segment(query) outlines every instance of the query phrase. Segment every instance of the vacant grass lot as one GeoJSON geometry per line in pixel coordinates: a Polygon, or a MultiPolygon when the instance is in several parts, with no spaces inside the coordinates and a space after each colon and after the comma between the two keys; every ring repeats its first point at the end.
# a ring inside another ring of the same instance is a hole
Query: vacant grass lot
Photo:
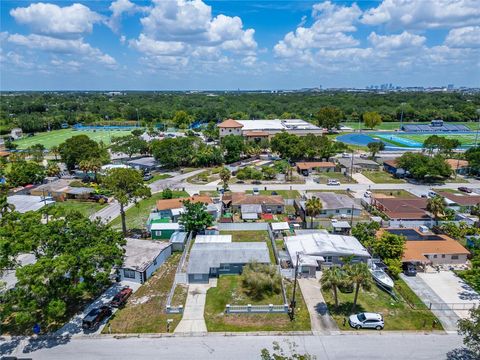
{"type": "MultiPolygon", "coordinates": [[[[181,253],[174,253],[154,274],[128,301],[126,306],[118,311],[110,320],[109,323],[112,333],[161,333],[166,332],[167,319],[172,319],[171,332],[177,326],[182,316],[179,314],[166,314],[165,311],[167,297],[173,283],[175,274],[176,267],[181,257],[181,253]]],[[[108,333],[109,326],[107,325],[103,332],[108,333]]]]}
{"type": "Polygon", "coordinates": [[[91,202],[71,200],[68,200],[64,202],[57,202],[52,205],[53,209],[56,209],[67,212],[76,211],[82,214],[83,216],[88,217],[105,207],[108,204],[100,204],[95,202],[91,202]]]}
{"type": "MultiPolygon", "coordinates": [[[[162,199],[162,192],[154,194],[149,198],[139,201],[138,203],[126,211],[126,220],[128,229],[144,229],[150,213],[156,206],[156,201],[162,199]]],[[[172,191],[174,198],[187,197],[190,195],[187,192],[179,191],[172,191]]],[[[120,215],[111,222],[112,227],[117,228],[121,228],[121,220],[120,215]]]]}
{"type": "MultiPolygon", "coordinates": [[[[241,284],[241,277],[233,275],[225,275],[220,277],[216,288],[210,288],[207,293],[205,310],[204,314],[208,332],[222,332],[226,331],[231,332],[256,331],[305,331],[310,330],[310,321],[309,314],[300,291],[297,286],[297,318],[292,322],[287,314],[225,314],[225,306],[228,304],[242,305],[250,304],[255,305],[264,304],[274,304],[278,305],[283,304],[283,299],[281,294],[277,294],[263,299],[259,301],[251,298],[243,291],[241,284]]],[[[288,285],[287,290],[292,287],[288,285]]]]}
{"type": "Polygon", "coordinates": [[[375,190],[371,192],[374,194],[382,194],[388,196],[392,196],[398,198],[417,198],[416,196],[409,192],[401,189],[402,190],[375,190]]]}
{"type": "Polygon", "coordinates": [[[62,129],[60,130],[55,130],[47,132],[38,133],[31,137],[26,137],[15,141],[19,149],[25,149],[36,144],[41,144],[45,146],[45,148],[49,149],[62,143],[66,140],[77,135],[86,135],[93,140],[98,141],[96,142],[102,141],[106,144],[110,144],[112,137],[125,136],[132,132],[128,130],[102,131],[81,131],[70,129],[62,129]]]}
{"type": "Polygon", "coordinates": [[[405,181],[404,180],[395,178],[390,174],[384,171],[366,171],[361,173],[363,174],[363,175],[375,183],[379,184],[388,183],[405,183],[405,181]]]}
{"type": "MultiPolygon", "coordinates": [[[[383,315],[385,323],[385,330],[442,330],[442,327],[436,318],[405,283],[400,279],[395,282],[395,292],[398,298],[398,301],[382,290],[373,284],[371,291],[367,291],[360,290],[356,309],[354,313],[365,312],[375,312],[383,315]],[[435,328],[431,325],[437,320],[435,328]]],[[[339,308],[335,310],[333,294],[331,291],[322,291],[326,302],[331,315],[341,330],[351,330],[348,321],[343,326],[343,320],[351,314],[351,308],[353,304],[354,293],[347,294],[339,292],[339,308]]]]}
{"type": "Polygon", "coordinates": [[[269,236],[267,231],[221,231],[220,234],[223,235],[232,235],[232,242],[266,242],[269,250],[270,257],[270,261],[275,265],[275,258],[273,250],[269,236]]]}

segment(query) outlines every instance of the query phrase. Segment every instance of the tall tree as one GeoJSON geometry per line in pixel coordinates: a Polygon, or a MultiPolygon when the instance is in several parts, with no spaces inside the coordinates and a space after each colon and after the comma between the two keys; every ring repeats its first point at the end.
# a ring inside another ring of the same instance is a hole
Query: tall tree
{"type": "Polygon", "coordinates": [[[132,134],[133,135],[129,135],[118,137],[113,137],[112,142],[110,147],[112,152],[119,153],[123,153],[127,155],[130,160],[132,156],[136,154],[143,154],[141,155],[147,154],[149,150],[147,142],[141,138],[132,134]]]}
{"type": "Polygon", "coordinates": [[[34,162],[22,160],[12,163],[10,170],[6,175],[9,184],[14,187],[19,186],[24,186],[30,184],[37,184],[42,182],[45,177],[45,171],[44,167],[34,162]]]}
{"type": "Polygon", "coordinates": [[[69,170],[74,169],[82,160],[99,159],[104,163],[109,160],[109,156],[108,151],[95,141],[90,139],[87,135],[78,135],[70,138],[61,144],[59,146],[59,150],[62,160],[66,165],[69,170]]]}
{"type": "Polygon", "coordinates": [[[369,143],[368,142],[367,146],[371,154],[371,158],[374,159],[375,159],[377,153],[385,149],[385,144],[381,141],[374,141],[369,143]]]}
{"type": "Polygon", "coordinates": [[[305,204],[306,208],[307,215],[310,216],[311,220],[311,228],[313,228],[313,221],[315,216],[319,215],[322,209],[322,203],[320,199],[314,196],[313,197],[307,200],[305,204]]]}
{"type": "Polygon", "coordinates": [[[320,282],[321,282],[321,286],[323,290],[332,290],[334,296],[335,306],[337,309],[339,305],[338,296],[338,288],[346,283],[346,279],[345,272],[339,267],[335,266],[330,268],[323,271],[322,276],[320,282]]]}
{"type": "Polygon", "coordinates": [[[196,234],[204,230],[208,227],[212,226],[214,221],[213,216],[206,211],[206,204],[199,202],[192,202],[186,199],[183,204],[185,211],[181,214],[179,219],[179,223],[183,225],[185,231],[192,232],[196,234]]]}
{"type": "Polygon", "coordinates": [[[112,192],[114,198],[119,202],[122,225],[122,230],[125,237],[127,234],[127,230],[125,212],[125,208],[131,201],[135,202],[139,199],[146,198],[151,196],[150,188],[144,185],[143,178],[140,172],[136,170],[128,168],[118,168],[110,170],[106,177],[102,179],[105,187],[112,192]]]}
{"type": "Polygon", "coordinates": [[[319,127],[325,128],[330,131],[339,127],[340,122],[345,119],[345,115],[339,108],[331,106],[326,106],[328,107],[323,107],[316,113],[315,117],[317,121],[319,127]]]}
{"type": "Polygon", "coordinates": [[[380,114],[376,112],[372,111],[373,112],[366,112],[362,115],[364,123],[366,128],[373,129],[378,126],[382,123],[382,118],[380,114]]]}
{"type": "Polygon", "coordinates": [[[219,174],[221,181],[222,179],[223,185],[223,189],[225,192],[228,188],[228,183],[231,177],[231,173],[229,169],[223,167],[219,174]]]}
{"type": "Polygon", "coordinates": [[[356,308],[360,288],[367,291],[371,289],[372,283],[372,277],[370,272],[366,263],[356,263],[345,266],[345,268],[347,273],[348,281],[355,286],[355,290],[354,299],[352,307],[351,312],[354,313],[356,308]]]}
{"type": "Polygon", "coordinates": [[[235,162],[240,160],[242,154],[245,150],[245,142],[243,136],[229,135],[224,137],[223,137],[221,141],[221,145],[226,154],[224,156],[226,164],[235,162]]]}
{"type": "Polygon", "coordinates": [[[436,222],[445,215],[446,205],[445,200],[442,196],[437,195],[433,197],[428,199],[426,209],[428,211],[433,215],[436,222]]]}
{"type": "Polygon", "coordinates": [[[380,227],[380,223],[372,221],[368,223],[357,223],[352,229],[352,235],[357,238],[364,247],[371,249],[376,239],[376,234],[380,227]]]}

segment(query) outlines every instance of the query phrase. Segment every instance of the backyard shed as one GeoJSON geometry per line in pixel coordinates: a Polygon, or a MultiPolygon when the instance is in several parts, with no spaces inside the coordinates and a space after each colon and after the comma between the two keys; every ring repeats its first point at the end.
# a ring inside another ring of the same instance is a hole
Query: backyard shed
{"type": "Polygon", "coordinates": [[[186,241],[188,237],[188,233],[187,232],[179,231],[175,231],[170,238],[170,242],[172,245],[172,251],[183,251],[186,241]]]}
{"type": "Polygon", "coordinates": [[[156,240],[157,239],[163,239],[167,240],[170,239],[174,232],[181,230],[182,226],[178,223],[155,222],[153,222],[150,226],[150,230],[152,238],[152,239],[156,240]]]}

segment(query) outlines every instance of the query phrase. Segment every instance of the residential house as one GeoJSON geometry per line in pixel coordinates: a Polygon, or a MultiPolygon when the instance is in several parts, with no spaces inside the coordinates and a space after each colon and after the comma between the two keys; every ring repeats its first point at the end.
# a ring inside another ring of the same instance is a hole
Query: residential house
{"type": "Polygon", "coordinates": [[[383,165],[384,171],[385,171],[395,176],[400,178],[405,177],[406,173],[406,171],[402,168],[398,167],[397,162],[397,160],[393,159],[389,160],[387,160],[383,161],[383,165]]]}
{"type": "Polygon", "coordinates": [[[47,196],[52,198],[58,201],[64,201],[70,199],[82,200],[86,200],[91,194],[95,192],[94,188],[88,187],[75,187],[70,185],[74,180],[61,179],[57,179],[48,183],[37,186],[31,189],[30,192],[32,195],[41,196],[47,196]]]}
{"type": "MultiPolygon", "coordinates": [[[[363,158],[353,157],[353,172],[359,172],[367,170],[368,171],[374,171],[379,170],[380,166],[378,163],[372,160],[363,158]]],[[[346,158],[336,158],[337,162],[342,169],[342,172],[346,172],[349,173],[352,166],[352,157],[346,158]]]]}
{"type": "Polygon", "coordinates": [[[142,284],[150,278],[154,272],[156,270],[169,258],[172,252],[172,245],[168,242],[134,239],[128,238],[125,248],[125,255],[123,265],[118,271],[121,281],[130,281],[140,283],[142,284]]]}
{"type": "Polygon", "coordinates": [[[154,157],[140,157],[142,158],[133,159],[128,161],[127,164],[132,167],[138,170],[147,171],[152,171],[156,169],[159,165],[157,161],[156,161],[154,157]]]}
{"type": "Polygon", "coordinates": [[[293,266],[297,266],[297,258],[300,273],[306,276],[315,276],[315,272],[323,267],[328,267],[336,265],[339,266],[344,265],[344,257],[352,257],[352,262],[365,262],[370,258],[370,254],[356,238],[352,236],[339,235],[322,232],[316,232],[314,233],[306,233],[299,235],[284,237],[285,244],[293,266]]]}
{"type": "Polygon", "coordinates": [[[480,204],[480,195],[476,194],[456,194],[448,192],[440,192],[442,191],[436,193],[443,197],[448,207],[452,209],[457,212],[470,212],[472,208],[479,204],[480,204]]]}
{"type": "Polygon", "coordinates": [[[389,221],[390,227],[416,226],[427,225],[431,225],[432,221],[432,215],[426,210],[427,204],[427,199],[421,198],[396,198],[386,197],[375,195],[371,199],[371,205],[384,214],[385,214],[389,221]]]}
{"type": "MultiPolygon", "coordinates": [[[[234,192],[229,194],[225,194],[222,199],[225,208],[232,209],[230,210],[238,213],[242,211],[242,205],[257,205],[261,206],[262,213],[277,213],[279,214],[284,212],[285,206],[283,197],[279,195],[258,195],[248,194],[241,192],[234,192]]],[[[256,209],[258,209],[253,211],[259,210],[258,206],[256,209]]]]}
{"type": "Polygon", "coordinates": [[[184,228],[178,223],[174,222],[170,222],[169,219],[165,219],[159,218],[161,219],[153,219],[149,225],[148,224],[148,229],[151,234],[152,239],[157,240],[167,240],[171,238],[175,232],[181,231],[184,228]]]}
{"type": "Polygon", "coordinates": [[[185,198],[165,199],[157,200],[156,204],[156,208],[150,216],[149,222],[155,218],[168,218],[174,222],[178,222],[178,219],[184,210],[183,202],[187,200],[193,203],[201,202],[207,206],[207,211],[215,217],[218,217],[219,209],[215,206],[209,206],[213,204],[213,200],[209,196],[199,195],[195,195],[189,198],[185,198]]]}
{"type": "Polygon", "coordinates": [[[296,165],[297,171],[302,174],[302,175],[307,176],[313,172],[313,171],[322,172],[332,172],[336,171],[336,164],[332,162],[297,162],[296,165]]]}
{"type": "Polygon", "coordinates": [[[425,233],[413,228],[400,228],[394,229],[390,228],[379,230],[379,237],[385,231],[389,232],[393,234],[405,236],[406,242],[404,254],[402,258],[402,262],[407,262],[422,266],[429,265],[454,264],[466,264],[469,251],[462,246],[459,242],[446,235],[442,234],[425,233]]]}
{"type": "MultiPolygon", "coordinates": [[[[322,209],[316,217],[319,218],[342,217],[344,218],[353,216],[356,217],[360,216],[362,212],[362,206],[357,203],[349,195],[326,192],[319,192],[317,193],[307,193],[307,198],[315,197],[319,199],[322,205],[322,209]]],[[[300,217],[305,221],[307,217],[306,200],[296,200],[294,205],[300,217]]]]}
{"type": "Polygon", "coordinates": [[[277,119],[239,120],[228,119],[217,125],[220,132],[220,137],[231,135],[236,135],[243,136],[250,139],[257,140],[273,137],[276,133],[286,132],[300,136],[304,136],[309,134],[322,135],[324,130],[302,119],[277,119]]]}
{"type": "Polygon", "coordinates": [[[469,170],[469,163],[467,160],[455,159],[446,159],[446,161],[450,166],[455,173],[463,175],[467,174],[469,170]]]}
{"type": "Polygon", "coordinates": [[[210,277],[217,277],[223,274],[241,274],[245,264],[255,261],[261,263],[270,264],[270,257],[267,244],[263,242],[208,242],[206,243],[194,243],[190,252],[187,269],[188,279],[189,283],[208,283],[210,277]]]}

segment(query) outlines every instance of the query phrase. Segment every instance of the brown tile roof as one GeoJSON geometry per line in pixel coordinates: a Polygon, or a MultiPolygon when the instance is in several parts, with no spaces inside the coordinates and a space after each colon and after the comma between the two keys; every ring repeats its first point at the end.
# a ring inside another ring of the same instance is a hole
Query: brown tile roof
{"type": "Polygon", "coordinates": [[[456,203],[460,205],[461,206],[474,206],[480,203],[480,195],[460,195],[454,194],[447,192],[438,192],[439,195],[456,203]]]}
{"type": "Polygon", "coordinates": [[[329,168],[337,166],[334,163],[330,162],[297,162],[296,164],[298,169],[301,170],[305,170],[315,168],[329,168]]]}
{"type": "Polygon", "coordinates": [[[242,124],[232,119],[228,119],[222,122],[223,123],[218,124],[218,127],[223,128],[242,128],[243,126],[242,124]]]}
{"type": "Polygon", "coordinates": [[[427,200],[422,198],[414,199],[388,198],[379,198],[375,196],[373,198],[373,203],[376,207],[387,215],[391,219],[417,219],[430,218],[426,209],[427,204],[427,200]]]}
{"type": "Polygon", "coordinates": [[[10,152],[2,151],[0,151],[0,157],[8,157],[10,154],[10,152]]]}
{"type": "Polygon", "coordinates": [[[255,195],[238,192],[231,193],[232,204],[233,206],[238,205],[256,204],[263,205],[261,204],[270,205],[284,205],[284,200],[282,196],[278,195],[255,195]]]}
{"type": "Polygon", "coordinates": [[[456,170],[467,167],[469,166],[469,162],[465,160],[451,159],[446,159],[446,161],[450,166],[453,169],[451,170],[456,170]]]}
{"type": "Polygon", "coordinates": [[[404,253],[402,261],[406,262],[411,261],[419,261],[423,262],[428,261],[425,255],[434,254],[456,255],[459,254],[469,254],[468,250],[463,247],[459,242],[445,235],[437,235],[444,239],[442,240],[424,240],[406,241],[404,253]]]}
{"type": "Polygon", "coordinates": [[[211,197],[203,195],[194,195],[193,197],[185,198],[167,199],[157,200],[156,207],[159,212],[161,210],[176,209],[184,207],[182,202],[186,200],[189,200],[194,203],[201,202],[206,204],[210,204],[213,202],[211,198],[211,197]]]}
{"type": "Polygon", "coordinates": [[[393,160],[385,160],[383,163],[395,168],[397,167],[397,162],[394,158],[393,160]]]}

